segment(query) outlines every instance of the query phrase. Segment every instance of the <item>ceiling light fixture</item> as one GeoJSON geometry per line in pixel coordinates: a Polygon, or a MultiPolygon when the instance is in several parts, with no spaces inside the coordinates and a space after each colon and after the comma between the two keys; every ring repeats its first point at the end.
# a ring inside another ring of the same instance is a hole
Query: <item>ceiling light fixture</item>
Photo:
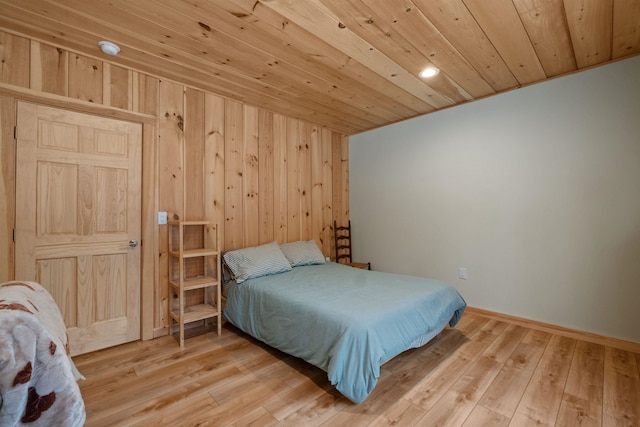
{"type": "Polygon", "coordinates": [[[100,41],[98,44],[103,53],[114,56],[118,54],[120,50],[120,47],[114,43],[107,41],[100,41]]]}
{"type": "Polygon", "coordinates": [[[434,76],[438,74],[439,73],[439,69],[434,67],[428,67],[424,69],[419,73],[419,77],[425,78],[429,78],[434,76]]]}

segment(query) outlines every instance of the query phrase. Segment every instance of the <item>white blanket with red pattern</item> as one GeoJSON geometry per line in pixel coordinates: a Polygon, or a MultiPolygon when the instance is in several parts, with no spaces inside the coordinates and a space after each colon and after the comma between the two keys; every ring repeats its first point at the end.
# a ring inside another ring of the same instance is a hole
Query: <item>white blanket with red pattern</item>
{"type": "Polygon", "coordinates": [[[51,295],[38,283],[17,281],[0,284],[0,426],[83,426],[86,416],[85,409],[80,390],[76,381],[83,378],[76,369],[68,353],[68,344],[65,325],[59,310],[51,295]]]}

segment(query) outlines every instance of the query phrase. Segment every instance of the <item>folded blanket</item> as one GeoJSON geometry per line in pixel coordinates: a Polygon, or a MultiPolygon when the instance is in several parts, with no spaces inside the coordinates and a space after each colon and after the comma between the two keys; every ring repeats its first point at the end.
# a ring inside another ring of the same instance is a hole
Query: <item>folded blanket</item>
{"type": "Polygon", "coordinates": [[[68,353],[68,343],[65,326],[59,310],[51,295],[39,284],[32,282],[7,282],[0,285],[0,426],[83,426],[86,416],[84,403],[76,380],[83,378],[75,367],[68,353]]]}

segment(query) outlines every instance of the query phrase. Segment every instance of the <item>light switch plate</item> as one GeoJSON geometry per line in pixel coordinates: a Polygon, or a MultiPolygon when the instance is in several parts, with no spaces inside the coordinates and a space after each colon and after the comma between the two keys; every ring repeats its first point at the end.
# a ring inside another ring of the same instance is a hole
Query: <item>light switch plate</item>
{"type": "Polygon", "coordinates": [[[158,212],[158,224],[161,225],[167,224],[167,212],[165,211],[163,212],[158,212]]]}

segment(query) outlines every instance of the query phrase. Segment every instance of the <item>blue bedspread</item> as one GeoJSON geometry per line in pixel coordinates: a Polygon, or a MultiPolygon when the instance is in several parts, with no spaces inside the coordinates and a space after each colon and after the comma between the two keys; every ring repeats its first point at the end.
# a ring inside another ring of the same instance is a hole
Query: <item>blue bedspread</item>
{"type": "Polygon", "coordinates": [[[382,363],[411,347],[417,339],[425,335],[430,339],[439,333],[447,324],[455,326],[467,305],[456,290],[446,283],[424,278],[358,269],[334,263],[328,264],[296,267],[292,271],[248,280],[240,284],[231,283],[227,291],[227,300],[224,310],[225,319],[252,336],[284,352],[303,359],[327,372],[329,380],[343,394],[355,403],[362,402],[372,391],[378,380],[382,363]]]}

